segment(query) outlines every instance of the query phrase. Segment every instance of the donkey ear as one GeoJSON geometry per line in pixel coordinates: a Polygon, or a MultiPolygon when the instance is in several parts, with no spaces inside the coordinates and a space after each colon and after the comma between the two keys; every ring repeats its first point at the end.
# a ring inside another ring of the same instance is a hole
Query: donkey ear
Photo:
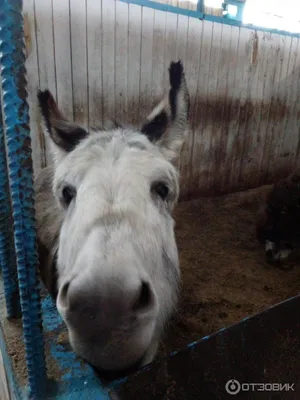
{"type": "Polygon", "coordinates": [[[49,90],[39,91],[37,96],[43,120],[45,127],[49,134],[52,141],[57,148],[65,152],[71,152],[77,145],[80,141],[88,136],[88,132],[80,126],[76,124],[69,122],[63,115],[58,108],[53,96],[49,90]]]}
{"type": "Polygon", "coordinates": [[[169,79],[170,87],[168,95],[159,103],[148,117],[146,121],[142,127],[141,132],[147,136],[150,141],[158,145],[166,158],[172,161],[180,156],[180,151],[184,141],[188,126],[190,104],[190,100],[185,78],[184,70],[181,61],[176,62],[171,62],[169,69],[169,79]]]}

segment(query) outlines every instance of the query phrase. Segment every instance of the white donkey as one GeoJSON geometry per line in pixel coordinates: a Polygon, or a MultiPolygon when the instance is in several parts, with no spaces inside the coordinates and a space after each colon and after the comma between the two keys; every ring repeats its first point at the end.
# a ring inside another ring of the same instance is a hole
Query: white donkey
{"type": "Polygon", "coordinates": [[[37,221],[41,278],[56,302],[57,309],[67,326],[71,346],[75,352],[98,370],[107,380],[119,377],[153,360],[164,328],[176,307],[179,293],[180,271],[172,212],[179,195],[179,179],[175,161],[179,155],[188,126],[189,98],[182,62],[171,63],[169,68],[170,88],[168,94],[147,119],[141,130],[124,127],[115,122],[110,122],[108,127],[89,132],[64,118],[48,90],[38,92],[38,98],[45,130],[49,136],[54,158],[54,165],[43,170],[36,180],[36,195],[37,221]]]}

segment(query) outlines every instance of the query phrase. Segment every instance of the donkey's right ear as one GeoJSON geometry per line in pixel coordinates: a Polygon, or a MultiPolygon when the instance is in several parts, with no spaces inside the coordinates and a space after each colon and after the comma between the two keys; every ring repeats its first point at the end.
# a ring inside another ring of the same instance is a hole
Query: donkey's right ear
{"type": "Polygon", "coordinates": [[[47,130],[52,141],[55,146],[56,147],[64,152],[69,152],[73,150],[81,140],[85,139],[88,135],[88,133],[85,129],[78,125],[74,123],[68,121],[63,115],[58,108],[53,96],[49,90],[39,91],[37,95],[45,129],[47,130]]]}
{"type": "Polygon", "coordinates": [[[185,77],[183,65],[180,60],[177,62],[171,62],[169,69],[169,91],[167,96],[158,104],[147,118],[140,131],[146,135],[151,142],[156,144],[167,159],[173,162],[180,156],[180,152],[188,131],[188,126],[190,103],[190,99],[185,77]]]}

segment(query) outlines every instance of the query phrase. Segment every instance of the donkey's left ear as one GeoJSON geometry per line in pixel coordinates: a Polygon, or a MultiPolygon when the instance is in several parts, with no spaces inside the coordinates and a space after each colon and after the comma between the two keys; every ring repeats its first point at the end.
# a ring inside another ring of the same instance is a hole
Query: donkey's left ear
{"type": "Polygon", "coordinates": [[[174,162],[179,156],[187,132],[190,106],[190,100],[185,78],[184,70],[181,61],[176,62],[171,62],[169,69],[169,77],[170,87],[168,95],[159,104],[148,117],[141,130],[141,132],[147,136],[150,141],[158,145],[167,159],[174,162]]]}
{"type": "Polygon", "coordinates": [[[88,132],[79,125],[69,121],[66,119],[59,109],[54,99],[52,93],[48,90],[43,91],[38,91],[38,100],[45,130],[47,131],[51,139],[51,141],[56,152],[67,153],[72,151],[82,140],[88,136],[88,132]]]}

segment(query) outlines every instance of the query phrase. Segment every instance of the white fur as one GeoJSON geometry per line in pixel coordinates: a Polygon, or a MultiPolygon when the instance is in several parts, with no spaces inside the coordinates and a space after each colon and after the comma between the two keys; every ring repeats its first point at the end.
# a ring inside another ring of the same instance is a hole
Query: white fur
{"type": "MultiPolygon", "coordinates": [[[[54,165],[48,180],[52,179],[52,194],[43,185],[43,179],[39,177],[37,204],[38,233],[40,241],[52,252],[58,247],[57,269],[58,273],[58,285],[57,308],[67,325],[71,344],[76,352],[96,367],[113,370],[128,367],[142,357],[145,365],[153,360],[163,330],[177,305],[180,274],[178,255],[174,232],[174,222],[171,215],[179,194],[178,172],[173,162],[179,156],[187,126],[187,88],[184,80],[177,96],[177,116],[169,125],[165,136],[155,143],[151,143],[146,137],[136,130],[110,126],[111,130],[95,131],[68,153],[53,142],[54,165]],[[150,296],[146,304],[136,310],[132,307],[139,298],[143,281],[148,284],[150,296]],[[165,201],[152,191],[155,182],[163,182],[169,187],[169,196],[165,201]],[[63,201],[62,192],[67,185],[76,189],[76,196],[67,208],[63,201]],[[59,232],[58,242],[53,239],[59,232]]],[[[165,101],[160,106],[166,106],[165,101]]]]}
{"type": "Polygon", "coordinates": [[[275,243],[268,240],[266,240],[265,246],[265,250],[266,252],[270,250],[273,252],[275,248],[275,243]]]}
{"type": "Polygon", "coordinates": [[[287,249],[283,250],[281,250],[274,254],[274,259],[277,260],[283,261],[288,259],[289,255],[291,254],[291,250],[287,249]]]}

